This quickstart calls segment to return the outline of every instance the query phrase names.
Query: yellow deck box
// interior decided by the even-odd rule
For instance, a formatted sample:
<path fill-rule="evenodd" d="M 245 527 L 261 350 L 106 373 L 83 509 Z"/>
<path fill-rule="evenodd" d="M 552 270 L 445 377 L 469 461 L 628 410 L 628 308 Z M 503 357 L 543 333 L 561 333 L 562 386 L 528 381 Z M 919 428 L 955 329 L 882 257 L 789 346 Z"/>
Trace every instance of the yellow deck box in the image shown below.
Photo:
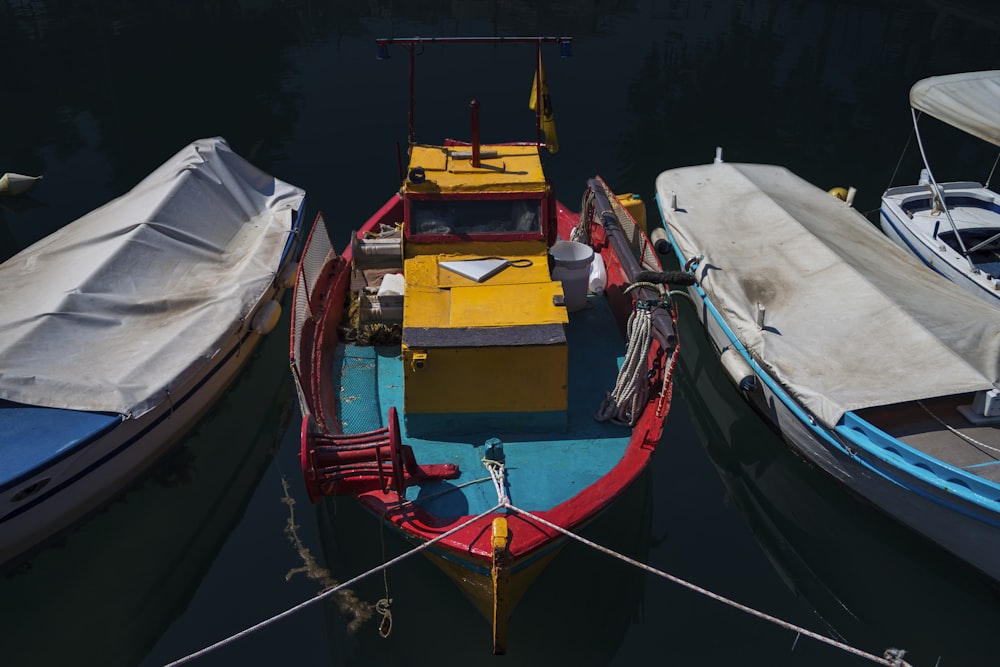
<path fill-rule="evenodd" d="M 409 434 L 443 430 L 471 433 L 485 430 L 528 431 L 566 427 L 568 361 L 565 325 L 568 321 L 560 282 L 550 280 L 546 256 L 537 254 L 504 258 L 513 263 L 480 283 L 441 267 L 441 262 L 483 259 L 473 255 L 422 255 L 405 260 L 406 289 L 402 341 L 404 388 L 404 416 Z"/>

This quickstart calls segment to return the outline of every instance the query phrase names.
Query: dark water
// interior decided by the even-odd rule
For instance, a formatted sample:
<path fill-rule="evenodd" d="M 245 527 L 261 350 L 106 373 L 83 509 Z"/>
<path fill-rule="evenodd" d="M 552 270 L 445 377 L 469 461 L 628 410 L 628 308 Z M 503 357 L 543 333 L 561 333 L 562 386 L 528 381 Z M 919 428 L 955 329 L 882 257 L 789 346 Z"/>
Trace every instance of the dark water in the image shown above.
<path fill-rule="evenodd" d="M 124 3 L 0 1 L 0 51 L 6 64 L 0 107 L 0 170 L 46 176 L 28 196 L 0 201 L 0 257 L 5 258 L 127 189 L 193 138 L 220 135 L 265 170 L 308 190 L 308 216 L 322 209 L 332 229 L 344 239 L 396 188 L 396 145 L 406 141 L 407 59 L 399 48 L 387 62 L 374 60 L 375 36 L 572 34 L 576 39 L 572 60 L 546 50 L 546 64 L 562 150 L 547 163 L 561 200 L 575 207 L 585 178 L 600 173 L 613 188 L 652 197 L 654 176 L 663 169 L 711 160 L 718 145 L 728 160 L 783 164 L 822 187 L 856 185 L 860 211 L 875 209 L 909 135 L 907 90 L 925 75 L 1000 67 L 1000 12 L 992 2 L 592 2 L 332 3 L 248 1 Z M 139 486 L 0 585 L 0 663 L 7 665 L 162 665 L 305 601 L 326 584 L 302 571 L 310 554 L 344 581 L 406 548 L 346 501 L 313 508 L 303 496 L 296 459 L 298 411 L 289 377 L 284 322 L 227 398 L 165 464 Z M 877 654 L 890 645 L 907 649 L 914 665 L 993 665 L 1000 600 L 973 573 L 843 493 L 792 457 L 730 391 L 689 313 L 681 332 L 684 355 L 667 432 L 650 474 L 591 536 L 660 569 L 758 609 Z M 656 664 L 846 665 L 867 663 L 572 544 L 552 565 L 514 614 L 508 657 L 489 656 L 489 626 L 434 567 L 420 556 L 358 584 L 344 606 L 363 609 L 388 593 L 394 599 L 392 637 L 379 638 L 377 616 L 352 633 L 336 603 L 316 604 L 194 662 L 201 665 Z M 480 99 L 483 139 L 493 141 L 533 139 L 533 116 L 526 106 L 533 71 L 531 48 L 510 46 L 429 47 L 417 59 L 417 140 L 469 137 L 468 100 Z M 973 151 L 939 163 L 937 178 L 983 177 L 988 168 L 960 171 L 981 155 Z M 916 177 L 913 159 L 903 162 L 903 177 Z"/>

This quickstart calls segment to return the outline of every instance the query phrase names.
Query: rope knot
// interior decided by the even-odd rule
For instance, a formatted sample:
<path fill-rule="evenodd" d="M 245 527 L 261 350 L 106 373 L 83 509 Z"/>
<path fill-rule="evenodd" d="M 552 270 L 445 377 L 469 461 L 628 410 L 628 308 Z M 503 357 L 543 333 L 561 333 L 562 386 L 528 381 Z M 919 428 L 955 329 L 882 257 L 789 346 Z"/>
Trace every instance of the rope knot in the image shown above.
<path fill-rule="evenodd" d="M 392 629 L 392 616 L 390 608 L 392 602 L 392 598 L 382 598 L 376 602 L 375 607 L 376 612 L 383 616 L 379 626 L 379 633 L 382 638 L 387 638 L 391 635 Z"/>

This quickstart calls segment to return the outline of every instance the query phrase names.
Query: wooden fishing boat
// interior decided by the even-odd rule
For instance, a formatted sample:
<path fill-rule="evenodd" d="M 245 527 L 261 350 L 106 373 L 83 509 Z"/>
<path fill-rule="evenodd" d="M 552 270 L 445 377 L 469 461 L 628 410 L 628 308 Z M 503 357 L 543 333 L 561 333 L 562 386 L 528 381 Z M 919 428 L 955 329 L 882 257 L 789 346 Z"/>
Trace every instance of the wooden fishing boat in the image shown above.
<path fill-rule="evenodd" d="M 891 187 L 883 194 L 880 215 L 880 225 L 889 238 L 919 258 L 924 264 L 994 305 L 1000 305 L 1000 195 L 990 188 L 988 176 L 984 184 L 973 181 L 939 182 L 934 175 L 918 122 L 922 113 L 964 132 L 968 141 L 975 139 L 1000 147 L 1000 70 L 933 76 L 917 82 L 910 90 L 911 117 L 923 165 L 917 184 Z M 999 157 L 982 165 L 984 175 L 993 175 Z M 963 169 L 971 168 L 971 160 L 963 160 Z"/>
<path fill-rule="evenodd" d="M 113 498 L 157 460 L 210 409 L 247 362 L 260 339 L 277 325 L 282 292 L 291 285 L 304 191 L 264 173 L 233 152 L 223 139 L 214 137 L 188 145 L 124 195 L 79 218 L 0 265 L 0 433 L 0 566 L 12 565 Z"/>
<path fill-rule="evenodd" d="M 1000 311 L 930 270 L 887 238 L 858 211 L 782 167 L 720 162 L 668 170 L 657 177 L 657 200 L 675 255 L 697 280 L 688 290 L 715 350 L 734 385 L 794 453 L 904 526 L 947 550 L 984 575 L 993 586 L 1000 582 L 1000 464 Z"/>
<path fill-rule="evenodd" d="M 614 504 L 645 469 L 658 444 L 670 404 L 676 345 L 672 313 L 659 263 L 640 222 L 641 198 L 615 196 L 599 177 L 588 180 L 581 212 L 573 212 L 558 201 L 540 163 L 541 142 L 480 145 L 476 103 L 472 104 L 472 141 L 422 145 L 410 142 L 408 168 L 386 202 L 335 252 L 321 215 L 307 240 L 295 288 L 291 357 L 302 409 L 301 462 L 311 500 L 327 495 L 348 495 L 423 551 L 454 580 L 492 624 L 494 653 L 505 652 L 507 619 L 520 598 L 569 537 Z M 569 38 L 380 39 L 379 49 L 444 41 L 523 42 L 536 44 L 536 71 L 541 68 L 541 44 Z M 536 133 L 543 127 L 542 81 L 538 94 Z"/>

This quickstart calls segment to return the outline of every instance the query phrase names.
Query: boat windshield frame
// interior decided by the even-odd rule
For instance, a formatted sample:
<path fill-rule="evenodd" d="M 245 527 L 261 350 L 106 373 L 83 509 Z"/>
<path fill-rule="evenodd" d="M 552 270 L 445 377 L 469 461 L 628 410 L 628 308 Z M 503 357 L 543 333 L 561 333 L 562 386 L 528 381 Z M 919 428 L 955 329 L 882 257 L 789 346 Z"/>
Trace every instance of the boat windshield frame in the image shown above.
<path fill-rule="evenodd" d="M 424 243 L 429 242 L 486 241 L 492 242 L 509 241 L 543 241 L 547 239 L 551 215 L 549 199 L 543 192 L 516 192 L 512 193 L 451 193 L 444 195 L 409 193 L 404 197 L 405 240 Z M 426 221 L 416 222 L 423 213 L 435 214 L 427 217 Z M 497 217 L 498 212 L 503 213 L 505 208 L 510 214 Z M 485 217 L 490 217 L 490 222 L 479 222 Z M 443 220 L 436 227 L 434 220 Z M 490 229 L 491 224 L 497 225 L 495 229 Z"/>

